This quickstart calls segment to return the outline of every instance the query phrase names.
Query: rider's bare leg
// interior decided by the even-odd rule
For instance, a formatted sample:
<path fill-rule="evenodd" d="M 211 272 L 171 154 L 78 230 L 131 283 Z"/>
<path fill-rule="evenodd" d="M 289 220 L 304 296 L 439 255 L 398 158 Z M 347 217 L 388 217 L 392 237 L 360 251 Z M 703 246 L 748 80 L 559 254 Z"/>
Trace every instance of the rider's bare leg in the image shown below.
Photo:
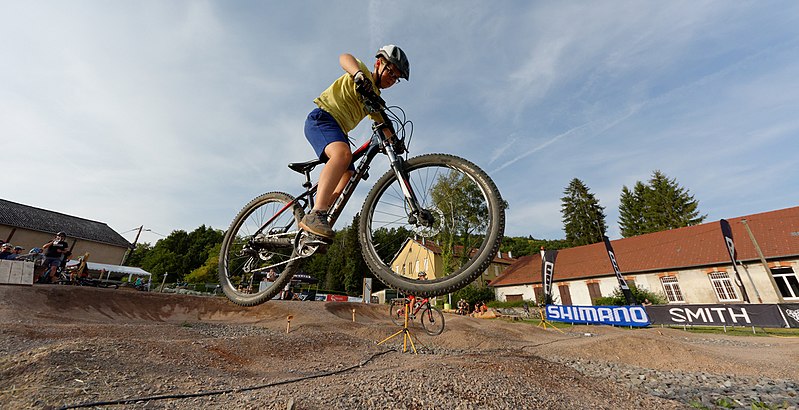
<path fill-rule="evenodd" d="M 322 170 L 320 174 L 314 210 L 327 210 L 343 190 L 353 172 L 347 170 L 352 160 L 352 153 L 348 144 L 341 141 L 337 141 L 329 144 L 325 149 L 325 154 L 329 159 Z"/>

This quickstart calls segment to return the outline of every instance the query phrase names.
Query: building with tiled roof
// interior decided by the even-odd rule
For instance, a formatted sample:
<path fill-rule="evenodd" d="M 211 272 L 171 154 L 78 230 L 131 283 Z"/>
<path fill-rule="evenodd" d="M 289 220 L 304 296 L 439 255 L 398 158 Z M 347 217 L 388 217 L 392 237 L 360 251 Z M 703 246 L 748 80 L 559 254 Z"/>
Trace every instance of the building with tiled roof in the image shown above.
<path fill-rule="evenodd" d="M 664 294 L 670 303 L 743 303 L 743 293 L 736 283 L 734 270 L 718 221 L 611 241 L 619 268 L 628 283 L 632 281 L 637 287 Z M 739 263 L 738 272 L 751 303 L 799 302 L 799 207 L 784 209 L 729 219 Z M 596 298 L 611 295 L 619 285 L 603 243 L 560 250 L 557 255 L 554 272 L 553 296 L 558 304 L 591 305 Z M 540 300 L 541 276 L 541 255 L 522 256 L 500 276 L 491 282 L 498 300 Z"/>
<path fill-rule="evenodd" d="M 118 233 L 104 223 L 0 199 L 0 239 L 29 250 L 53 240 L 54 234 L 63 230 L 68 236 L 67 240 L 74 255 L 82 255 L 86 252 L 90 252 L 90 260 L 97 263 L 120 264 L 126 252 L 132 245 Z"/>
<path fill-rule="evenodd" d="M 419 272 L 423 271 L 427 274 L 427 278 L 432 280 L 441 277 L 443 270 L 442 250 L 439 246 L 431 241 L 423 240 L 419 241 L 411 239 L 407 239 L 391 263 L 391 269 L 398 274 L 416 279 Z M 515 260 L 510 253 L 502 252 L 497 252 L 489 266 L 477 280 L 486 283 L 500 276 Z M 455 255 L 459 256 L 464 248 L 460 246 L 456 246 Z M 471 252 L 477 252 L 474 248 Z"/>

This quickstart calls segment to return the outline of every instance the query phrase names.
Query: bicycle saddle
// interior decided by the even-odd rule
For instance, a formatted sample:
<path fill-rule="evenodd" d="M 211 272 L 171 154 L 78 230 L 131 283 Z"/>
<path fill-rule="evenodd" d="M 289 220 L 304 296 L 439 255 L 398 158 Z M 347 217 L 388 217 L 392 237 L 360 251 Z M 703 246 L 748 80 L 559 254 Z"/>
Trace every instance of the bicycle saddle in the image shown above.
<path fill-rule="evenodd" d="M 312 160 L 303 162 L 289 163 L 288 167 L 296 172 L 303 174 L 310 171 L 318 165 L 323 162 L 319 159 Z"/>

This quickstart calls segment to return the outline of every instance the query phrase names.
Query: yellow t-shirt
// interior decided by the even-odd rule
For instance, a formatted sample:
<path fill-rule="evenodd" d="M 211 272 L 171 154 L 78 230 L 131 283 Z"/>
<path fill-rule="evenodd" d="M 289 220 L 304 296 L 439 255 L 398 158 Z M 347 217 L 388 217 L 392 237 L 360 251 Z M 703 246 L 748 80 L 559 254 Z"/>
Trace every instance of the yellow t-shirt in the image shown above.
<path fill-rule="evenodd" d="M 331 114 L 345 133 L 348 133 L 358 125 L 362 119 L 369 115 L 362 101 L 363 97 L 356 91 L 354 81 L 351 75 L 346 72 L 336 80 L 325 90 L 321 94 L 314 102 L 318 107 Z M 380 90 L 374 85 L 374 81 L 368 68 L 364 63 L 356 59 L 360 69 L 372 83 L 375 92 L 380 96 Z M 371 114 L 370 118 L 379 121 L 377 114 Z"/>

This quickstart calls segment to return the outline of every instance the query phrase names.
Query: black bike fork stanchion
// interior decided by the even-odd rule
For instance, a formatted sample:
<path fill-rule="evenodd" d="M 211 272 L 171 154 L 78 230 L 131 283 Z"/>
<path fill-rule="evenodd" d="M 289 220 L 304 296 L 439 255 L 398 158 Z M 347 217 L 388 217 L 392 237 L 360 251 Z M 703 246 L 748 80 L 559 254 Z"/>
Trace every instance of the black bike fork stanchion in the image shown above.
<path fill-rule="evenodd" d="M 407 348 L 409 343 L 414 353 L 418 355 L 418 353 L 412 339 L 416 338 L 411 333 L 409 329 L 409 312 L 410 304 L 406 303 L 404 307 L 404 319 L 403 328 L 388 337 L 377 343 L 379 345 L 384 343 L 401 334 L 403 334 L 403 354 L 409 350 Z"/>

